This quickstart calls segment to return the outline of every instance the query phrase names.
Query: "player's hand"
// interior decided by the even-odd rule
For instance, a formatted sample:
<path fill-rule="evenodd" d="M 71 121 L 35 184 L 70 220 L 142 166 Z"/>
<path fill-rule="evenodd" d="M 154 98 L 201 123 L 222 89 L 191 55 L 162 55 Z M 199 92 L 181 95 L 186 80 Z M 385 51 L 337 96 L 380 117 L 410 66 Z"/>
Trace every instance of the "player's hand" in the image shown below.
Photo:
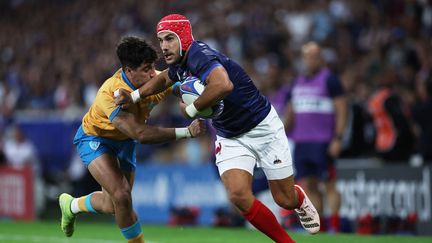
<path fill-rule="evenodd" d="M 201 136 L 201 135 L 205 134 L 206 130 L 206 126 L 205 121 L 204 119 L 195 119 L 188 127 L 188 129 L 193 137 Z"/>
<path fill-rule="evenodd" d="M 121 109 L 127 109 L 129 105 L 133 103 L 132 100 L 130 92 L 124 89 L 120 88 L 121 89 L 117 89 L 114 93 L 115 103 L 121 107 Z"/>
<path fill-rule="evenodd" d="M 175 96 L 180 97 L 181 97 L 180 87 L 181 83 L 179 81 L 175 83 L 172 86 L 173 91 L 172 92 Z"/>
<path fill-rule="evenodd" d="M 328 150 L 329 155 L 333 158 L 337 158 L 340 155 L 342 147 L 342 143 L 340 139 L 335 138 L 333 139 L 332 139 L 329 145 Z"/>
<path fill-rule="evenodd" d="M 179 106 L 180 110 L 184 117 L 189 118 L 187 119 L 191 119 L 191 117 L 188 117 L 190 116 L 186 113 L 186 109 L 187 105 L 185 103 L 181 102 L 179 102 Z"/>

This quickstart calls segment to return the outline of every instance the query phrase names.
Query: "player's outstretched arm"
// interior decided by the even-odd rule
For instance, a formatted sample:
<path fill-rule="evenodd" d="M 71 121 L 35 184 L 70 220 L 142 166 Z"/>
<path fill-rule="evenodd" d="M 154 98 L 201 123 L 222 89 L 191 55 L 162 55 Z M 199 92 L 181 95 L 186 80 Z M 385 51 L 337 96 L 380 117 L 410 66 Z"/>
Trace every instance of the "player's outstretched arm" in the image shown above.
<path fill-rule="evenodd" d="M 134 115 L 126 111 L 120 110 L 116 117 L 112 121 L 115 127 L 125 134 L 129 137 L 142 143 L 148 144 L 161 143 L 170 141 L 178 139 L 196 137 L 201 135 L 205 133 L 206 129 L 205 124 L 203 120 L 194 120 L 188 127 L 178 128 L 166 128 L 154 126 L 150 126 L 145 124 L 138 123 Z"/>
<path fill-rule="evenodd" d="M 163 91 L 168 87 L 172 85 L 173 82 L 171 80 L 168 76 L 168 68 L 148 81 L 143 85 L 137 89 L 130 93 L 126 90 L 122 89 L 116 90 L 114 94 L 115 98 L 115 103 L 118 105 L 122 105 L 122 108 L 126 108 L 128 104 L 136 103 L 142 98 L 151 95 L 159 93 Z"/>
<path fill-rule="evenodd" d="M 348 110 L 347 106 L 347 101 L 345 96 L 342 95 L 337 97 L 333 98 L 333 102 L 335 110 L 335 125 L 334 136 L 329 145 L 328 149 L 329 153 L 332 157 L 336 158 L 340 155 L 342 148 L 342 141 L 343 132 L 344 132 L 347 121 L 347 116 Z"/>
<path fill-rule="evenodd" d="M 140 97 L 147 97 L 147 96 L 159 93 L 165 90 L 165 89 L 173 84 L 172 80 L 169 78 L 168 73 L 168 69 L 166 69 L 148 81 L 138 89 L 138 94 L 139 92 Z"/>

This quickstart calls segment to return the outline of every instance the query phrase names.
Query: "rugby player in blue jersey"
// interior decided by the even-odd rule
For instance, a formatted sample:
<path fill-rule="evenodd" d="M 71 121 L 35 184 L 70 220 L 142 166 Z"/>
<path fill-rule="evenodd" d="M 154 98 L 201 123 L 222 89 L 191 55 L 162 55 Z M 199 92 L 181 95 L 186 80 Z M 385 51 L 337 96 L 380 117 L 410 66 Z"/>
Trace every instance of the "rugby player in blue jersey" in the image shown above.
<path fill-rule="evenodd" d="M 157 36 L 166 62 L 169 68 L 139 88 L 130 93 L 124 90 L 120 90 L 120 95 L 116 100 L 117 104 L 124 105 L 135 103 L 148 96 L 160 92 L 176 82 L 181 82 L 189 76 L 194 76 L 205 82 L 206 87 L 200 96 L 193 104 L 180 106 L 183 112 L 189 118 L 195 118 L 198 112 L 223 100 L 224 106 L 223 112 L 216 117 L 212 118 L 212 124 L 216 130 L 217 138 L 215 142 L 216 162 L 222 181 L 228 193 L 229 199 L 248 221 L 259 230 L 278 243 L 294 242 L 278 222 L 275 216 L 267 207 L 254 197 L 252 190 L 253 171 L 255 166 L 262 168 L 267 178 L 271 192 L 276 203 L 286 209 L 294 209 L 298 214 L 303 227 L 310 233 L 319 232 L 320 224 L 319 216 L 315 208 L 302 189 L 294 183 L 292 160 L 283 124 L 268 99 L 259 92 L 251 79 L 239 64 L 202 42 L 194 40 L 190 23 L 186 17 L 178 14 L 171 14 L 161 19 L 157 25 Z"/>

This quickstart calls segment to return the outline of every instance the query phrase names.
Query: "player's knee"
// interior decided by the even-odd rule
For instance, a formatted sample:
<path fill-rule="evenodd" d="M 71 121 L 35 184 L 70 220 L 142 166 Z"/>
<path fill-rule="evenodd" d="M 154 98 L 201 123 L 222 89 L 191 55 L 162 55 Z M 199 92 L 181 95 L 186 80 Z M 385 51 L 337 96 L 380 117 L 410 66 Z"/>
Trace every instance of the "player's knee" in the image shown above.
<path fill-rule="evenodd" d="M 240 206 L 249 201 L 250 197 L 252 197 L 252 196 L 251 192 L 247 192 L 249 191 L 245 189 L 237 189 L 229 192 L 229 198 L 231 202 L 232 203 L 237 206 Z"/>
<path fill-rule="evenodd" d="M 112 200 L 115 205 L 115 207 L 130 207 L 132 204 L 131 190 L 127 188 L 122 188 L 115 191 L 112 196 Z"/>

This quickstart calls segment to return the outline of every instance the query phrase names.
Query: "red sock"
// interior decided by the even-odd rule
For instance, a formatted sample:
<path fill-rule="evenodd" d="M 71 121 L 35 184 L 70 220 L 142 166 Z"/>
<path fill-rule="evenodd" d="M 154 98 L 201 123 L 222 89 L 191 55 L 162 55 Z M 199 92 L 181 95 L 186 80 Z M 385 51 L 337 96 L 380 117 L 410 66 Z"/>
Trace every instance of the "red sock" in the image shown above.
<path fill-rule="evenodd" d="M 322 217 L 320 217 L 320 232 L 326 232 L 327 230 L 327 224 L 326 220 Z"/>
<path fill-rule="evenodd" d="M 340 218 L 338 214 L 333 214 L 335 215 L 331 215 L 329 219 L 329 229 L 335 232 L 340 232 Z"/>
<path fill-rule="evenodd" d="M 256 228 L 265 234 L 274 241 L 278 243 L 295 243 L 295 241 L 291 239 L 287 232 L 281 226 L 272 212 L 263 204 L 258 200 L 255 199 L 251 207 L 248 211 L 243 214 L 244 218 L 250 222 Z"/>
<path fill-rule="evenodd" d="M 294 187 L 297 192 L 298 196 L 298 200 L 299 202 L 297 208 L 299 208 L 302 204 L 304 200 L 305 196 L 301 189 L 297 186 L 294 186 Z"/>

